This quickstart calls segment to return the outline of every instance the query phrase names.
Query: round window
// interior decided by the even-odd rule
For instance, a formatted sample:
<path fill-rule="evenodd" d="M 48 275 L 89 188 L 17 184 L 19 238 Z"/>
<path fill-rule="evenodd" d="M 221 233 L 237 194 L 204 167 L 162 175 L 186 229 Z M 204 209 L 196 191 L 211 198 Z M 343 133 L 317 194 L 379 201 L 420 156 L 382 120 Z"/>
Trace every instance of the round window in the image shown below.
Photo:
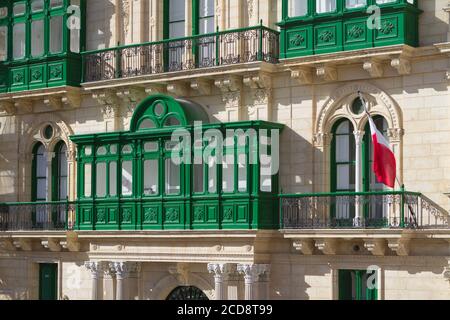
<path fill-rule="evenodd" d="M 353 102 L 351 106 L 351 111 L 355 114 L 357 115 L 362 113 L 363 111 L 364 113 L 364 107 L 360 99 L 358 98 L 356 98 Z"/>
<path fill-rule="evenodd" d="M 154 109 L 154 114 L 159 117 L 163 115 L 165 113 L 165 109 L 164 105 L 160 102 L 159 102 L 155 104 Z"/>
<path fill-rule="evenodd" d="M 47 125 L 49 126 L 46 126 L 43 132 L 43 134 L 44 138 L 48 140 L 52 138 L 53 134 L 53 127 L 51 125 Z"/>

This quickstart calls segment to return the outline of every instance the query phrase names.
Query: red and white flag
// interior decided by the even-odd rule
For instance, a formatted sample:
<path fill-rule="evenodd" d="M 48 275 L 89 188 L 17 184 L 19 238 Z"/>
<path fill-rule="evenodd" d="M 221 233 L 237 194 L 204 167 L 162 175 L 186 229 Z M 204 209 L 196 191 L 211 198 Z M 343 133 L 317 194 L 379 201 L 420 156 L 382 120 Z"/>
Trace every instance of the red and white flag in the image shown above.
<path fill-rule="evenodd" d="M 375 124 L 368 113 L 368 118 L 372 137 L 373 147 L 373 169 L 375 174 L 378 181 L 394 189 L 395 184 L 396 174 L 396 163 L 395 156 L 388 142 L 383 135 L 377 128 Z"/>

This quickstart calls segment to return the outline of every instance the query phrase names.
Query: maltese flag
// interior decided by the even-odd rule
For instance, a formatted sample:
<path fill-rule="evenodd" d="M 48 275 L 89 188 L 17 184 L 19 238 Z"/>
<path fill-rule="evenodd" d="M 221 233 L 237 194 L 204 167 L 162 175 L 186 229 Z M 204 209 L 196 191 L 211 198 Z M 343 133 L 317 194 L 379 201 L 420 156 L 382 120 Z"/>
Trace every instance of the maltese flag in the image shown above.
<path fill-rule="evenodd" d="M 373 144 L 373 169 L 375 174 L 378 181 L 394 189 L 396 174 L 396 162 L 394 154 L 390 147 L 389 142 L 385 138 L 381 132 L 377 129 L 375 124 L 369 114 L 368 116 Z"/>

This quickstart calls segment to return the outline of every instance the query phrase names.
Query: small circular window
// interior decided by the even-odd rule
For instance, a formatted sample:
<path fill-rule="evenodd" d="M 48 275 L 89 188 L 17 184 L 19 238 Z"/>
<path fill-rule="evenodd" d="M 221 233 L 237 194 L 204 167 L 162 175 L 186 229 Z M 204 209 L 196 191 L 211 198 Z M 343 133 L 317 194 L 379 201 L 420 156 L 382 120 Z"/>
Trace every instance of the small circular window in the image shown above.
<path fill-rule="evenodd" d="M 47 125 L 49 126 L 46 126 L 43 132 L 43 134 L 44 138 L 48 140 L 52 138 L 53 137 L 53 133 L 54 131 L 52 126 L 51 125 Z"/>
<path fill-rule="evenodd" d="M 165 111 L 165 106 L 160 102 L 159 102 L 155 104 L 154 109 L 154 114 L 159 117 L 163 115 L 164 115 Z"/>
<path fill-rule="evenodd" d="M 351 106 L 351 110 L 354 114 L 358 115 L 364 112 L 364 107 L 361 101 L 361 99 L 357 98 L 353 101 L 353 102 Z"/>

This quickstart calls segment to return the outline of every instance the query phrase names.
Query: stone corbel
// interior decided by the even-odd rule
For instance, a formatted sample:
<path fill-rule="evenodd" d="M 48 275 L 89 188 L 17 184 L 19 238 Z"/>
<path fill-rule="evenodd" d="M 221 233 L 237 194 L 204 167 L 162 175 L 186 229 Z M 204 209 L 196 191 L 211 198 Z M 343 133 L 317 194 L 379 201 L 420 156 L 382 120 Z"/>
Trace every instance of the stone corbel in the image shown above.
<path fill-rule="evenodd" d="M 248 75 L 243 77 L 243 84 L 251 88 L 252 89 L 261 89 L 263 88 L 270 89 L 272 85 L 272 81 L 270 76 L 268 74 L 264 73 L 259 73 L 255 75 Z"/>
<path fill-rule="evenodd" d="M 189 89 L 186 83 L 182 82 L 174 82 L 176 83 L 171 83 L 167 85 L 167 92 L 172 95 L 178 97 L 183 97 L 188 96 L 189 90 Z"/>
<path fill-rule="evenodd" d="M 386 251 L 386 241 L 383 239 L 365 239 L 364 242 L 364 247 L 375 256 L 384 256 Z"/>
<path fill-rule="evenodd" d="M 315 242 L 315 246 L 318 250 L 322 251 L 325 255 L 335 255 L 337 250 L 337 243 L 336 239 L 316 239 Z"/>
<path fill-rule="evenodd" d="M 116 94 L 125 104 L 134 104 L 134 105 L 138 103 L 146 97 L 147 95 L 144 88 L 136 87 L 131 87 L 133 88 L 128 88 L 121 90 L 117 91 Z"/>
<path fill-rule="evenodd" d="M 1 249 L 8 251 L 15 251 L 16 249 L 16 248 L 13 243 L 14 242 L 8 239 L 6 239 L 1 241 L 0 242 L 0 250 L 3 250 Z"/>
<path fill-rule="evenodd" d="M 411 70 L 411 64 L 409 59 L 401 57 L 399 57 L 391 60 L 391 63 L 390 63 L 393 68 L 395 68 L 400 75 L 405 75 L 410 74 Z"/>
<path fill-rule="evenodd" d="M 15 247 L 24 251 L 31 251 L 32 249 L 32 245 L 30 240 L 26 239 L 17 239 L 19 240 L 14 240 L 13 243 L 14 247 Z"/>
<path fill-rule="evenodd" d="M 378 61 L 374 59 L 370 59 L 372 60 L 365 61 L 363 64 L 363 69 L 369 73 L 371 77 L 375 78 L 377 77 L 381 77 L 383 74 L 383 68 L 382 64 Z"/>
<path fill-rule="evenodd" d="M 233 92 L 240 91 L 242 86 L 242 78 L 238 76 L 229 76 L 222 79 L 217 80 L 214 82 L 215 86 L 219 88 L 220 89 L 222 93 Z"/>
<path fill-rule="evenodd" d="M 158 84 L 154 84 L 147 86 L 145 89 L 145 93 L 149 95 L 158 94 L 164 94 L 168 91 L 167 90 L 166 86 Z"/>
<path fill-rule="evenodd" d="M 321 79 L 325 81 L 333 81 L 337 80 L 337 70 L 335 67 L 323 65 L 324 66 L 320 66 L 316 67 L 316 76 Z"/>
<path fill-rule="evenodd" d="M 450 69 L 447 69 L 445 72 L 444 80 L 450 80 Z"/>
<path fill-rule="evenodd" d="M 389 239 L 388 242 L 388 247 L 399 256 L 408 256 L 410 251 L 410 240 L 402 239 Z"/>
<path fill-rule="evenodd" d="M 55 96 L 48 96 L 50 97 L 46 97 L 43 102 L 48 106 L 55 110 L 60 110 L 62 107 L 62 101 L 61 97 Z"/>
<path fill-rule="evenodd" d="M 189 282 L 189 265 L 186 263 L 177 263 L 176 266 L 172 266 L 168 268 L 169 273 L 177 278 L 178 282 L 186 286 Z"/>
<path fill-rule="evenodd" d="M 197 79 L 192 81 L 191 80 L 190 87 L 191 89 L 197 92 L 201 95 L 205 96 L 206 95 L 210 95 L 212 90 L 212 86 L 210 81 L 202 79 Z"/>
<path fill-rule="evenodd" d="M 42 240 L 41 242 L 42 246 L 47 249 L 48 249 L 53 252 L 57 252 L 61 251 L 61 245 L 60 245 L 58 240 L 53 238 L 49 238 L 45 240 Z"/>
<path fill-rule="evenodd" d="M 0 103 L 0 111 L 3 111 L 7 113 L 8 115 L 12 115 L 16 113 L 17 111 L 16 107 L 15 107 L 13 102 L 11 101 L 5 100 L 1 100 Z"/>
<path fill-rule="evenodd" d="M 313 81 L 313 77 L 312 68 L 308 67 L 294 67 L 296 68 L 291 68 L 291 78 L 297 81 L 300 85 L 311 84 Z"/>
<path fill-rule="evenodd" d="M 14 104 L 16 110 L 25 112 L 26 113 L 32 113 L 33 111 L 33 103 L 31 99 L 18 99 Z"/>
<path fill-rule="evenodd" d="M 80 243 L 76 234 L 72 232 L 70 233 L 68 233 L 67 238 L 65 241 L 61 241 L 60 243 L 61 247 L 72 252 L 79 252 L 80 250 Z"/>
<path fill-rule="evenodd" d="M 62 96 L 61 99 L 62 104 L 66 107 L 73 108 L 79 108 L 81 105 L 81 95 L 79 91 L 69 91 Z"/>
<path fill-rule="evenodd" d="M 303 255 L 312 255 L 314 252 L 315 247 L 314 245 L 314 241 L 311 239 L 302 239 L 300 240 L 294 240 L 293 242 L 293 246 L 297 251 L 301 251 Z"/>
<path fill-rule="evenodd" d="M 105 106 L 117 106 L 119 105 L 119 101 L 115 91 L 111 90 L 102 90 L 93 93 L 92 96 L 100 105 Z"/>

